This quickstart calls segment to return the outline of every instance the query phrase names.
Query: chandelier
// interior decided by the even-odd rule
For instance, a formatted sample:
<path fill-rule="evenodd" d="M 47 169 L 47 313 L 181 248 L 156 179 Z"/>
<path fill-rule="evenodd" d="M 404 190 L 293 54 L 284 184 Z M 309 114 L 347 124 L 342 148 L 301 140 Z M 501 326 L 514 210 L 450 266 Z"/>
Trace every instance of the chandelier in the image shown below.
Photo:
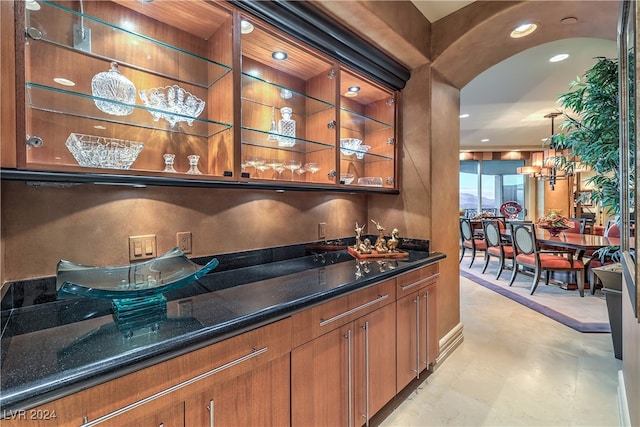
<path fill-rule="evenodd" d="M 557 150 L 555 144 L 555 126 L 554 119 L 563 113 L 558 112 L 552 112 L 543 117 L 551 119 L 551 136 L 545 140 L 549 142 L 548 148 L 540 152 L 533 152 L 531 166 L 525 166 L 517 168 L 517 173 L 531 176 L 541 180 L 548 181 L 551 189 L 553 191 L 558 180 L 566 179 L 578 172 L 582 172 L 586 170 L 575 156 L 568 150 Z"/>

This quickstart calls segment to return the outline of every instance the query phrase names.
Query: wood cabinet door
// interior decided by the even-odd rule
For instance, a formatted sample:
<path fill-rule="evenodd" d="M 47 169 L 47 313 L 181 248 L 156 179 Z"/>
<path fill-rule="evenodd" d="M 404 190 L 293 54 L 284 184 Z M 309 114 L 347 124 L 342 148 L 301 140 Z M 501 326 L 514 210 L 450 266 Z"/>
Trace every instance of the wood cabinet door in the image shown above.
<path fill-rule="evenodd" d="M 291 422 L 293 426 L 337 427 L 350 425 L 349 420 L 353 416 L 352 383 L 349 374 L 353 375 L 349 355 L 353 353 L 353 327 L 351 323 L 321 336 L 293 350 L 291 354 Z"/>
<path fill-rule="evenodd" d="M 359 319 L 354 322 L 355 348 L 353 356 L 354 369 L 355 401 L 354 426 L 359 426 L 364 424 L 389 401 L 396 395 L 396 310 L 395 303 L 391 303 Z"/>
<path fill-rule="evenodd" d="M 397 316 L 396 320 L 397 346 L 397 369 L 396 373 L 397 377 L 397 392 L 399 392 L 413 380 L 417 377 L 417 373 L 421 369 L 418 363 L 419 357 L 418 350 L 419 344 L 418 331 L 420 328 L 418 321 L 424 322 L 426 316 L 419 316 L 418 306 L 421 293 L 418 291 L 413 292 L 397 300 Z"/>
<path fill-rule="evenodd" d="M 290 422 L 290 356 L 286 354 L 253 370 L 228 381 L 219 384 L 213 383 L 207 390 L 188 399 L 186 403 L 186 425 L 203 427 L 246 426 L 288 426 Z"/>

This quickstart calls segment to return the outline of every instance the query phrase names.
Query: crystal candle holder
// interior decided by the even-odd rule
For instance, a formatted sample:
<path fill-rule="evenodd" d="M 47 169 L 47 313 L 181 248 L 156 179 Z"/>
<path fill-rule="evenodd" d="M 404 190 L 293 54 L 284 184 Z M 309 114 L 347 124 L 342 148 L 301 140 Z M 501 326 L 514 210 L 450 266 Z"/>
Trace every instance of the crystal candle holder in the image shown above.
<path fill-rule="evenodd" d="M 163 158 L 165 163 L 165 167 L 163 171 L 164 172 L 172 173 L 176 173 L 177 172 L 174 167 L 175 154 L 167 153 L 163 155 Z"/>
<path fill-rule="evenodd" d="M 189 155 L 187 157 L 189 161 L 190 167 L 188 171 L 187 170 L 187 174 L 200 175 L 202 174 L 200 170 L 198 168 L 198 164 L 200 156 L 198 155 Z"/>

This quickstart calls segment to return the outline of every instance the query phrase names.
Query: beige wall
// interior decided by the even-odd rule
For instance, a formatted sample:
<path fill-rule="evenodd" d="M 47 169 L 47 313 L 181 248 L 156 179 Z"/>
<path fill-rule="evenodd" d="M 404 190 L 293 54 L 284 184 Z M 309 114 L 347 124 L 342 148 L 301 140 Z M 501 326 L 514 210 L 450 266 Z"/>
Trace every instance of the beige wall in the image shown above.
<path fill-rule="evenodd" d="M 2 181 L 2 202 L 1 234 L 5 252 L 2 271 L 3 280 L 8 280 L 55 275 L 57 262 L 62 259 L 93 265 L 120 265 L 128 263 L 128 235 L 157 234 L 158 252 L 162 253 L 176 247 L 176 231 L 189 231 L 193 233 L 193 256 L 199 256 L 317 240 L 317 222 L 326 222 L 328 238 L 349 236 L 353 234 L 354 221 L 362 222 L 367 218 L 366 196 L 316 193 L 206 189 L 154 187 L 136 188 L 118 186 L 80 185 L 69 188 L 35 187 L 19 181 L 11 182 Z"/>

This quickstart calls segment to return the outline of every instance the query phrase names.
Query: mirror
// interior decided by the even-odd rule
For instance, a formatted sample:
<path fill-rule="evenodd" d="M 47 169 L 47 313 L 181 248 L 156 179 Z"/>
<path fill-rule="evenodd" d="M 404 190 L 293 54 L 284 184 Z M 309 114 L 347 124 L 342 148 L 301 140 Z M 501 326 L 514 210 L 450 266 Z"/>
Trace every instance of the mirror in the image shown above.
<path fill-rule="evenodd" d="M 619 59 L 620 127 L 621 209 L 621 238 L 622 260 L 627 288 L 635 317 L 638 318 L 640 299 L 640 288 L 637 284 L 640 271 L 636 254 L 637 250 L 635 235 L 635 214 L 638 208 L 638 177 L 637 173 L 639 164 L 635 141 L 636 137 L 636 91 L 635 30 L 636 3 L 631 1 L 622 1 L 619 20 L 618 49 Z"/>

